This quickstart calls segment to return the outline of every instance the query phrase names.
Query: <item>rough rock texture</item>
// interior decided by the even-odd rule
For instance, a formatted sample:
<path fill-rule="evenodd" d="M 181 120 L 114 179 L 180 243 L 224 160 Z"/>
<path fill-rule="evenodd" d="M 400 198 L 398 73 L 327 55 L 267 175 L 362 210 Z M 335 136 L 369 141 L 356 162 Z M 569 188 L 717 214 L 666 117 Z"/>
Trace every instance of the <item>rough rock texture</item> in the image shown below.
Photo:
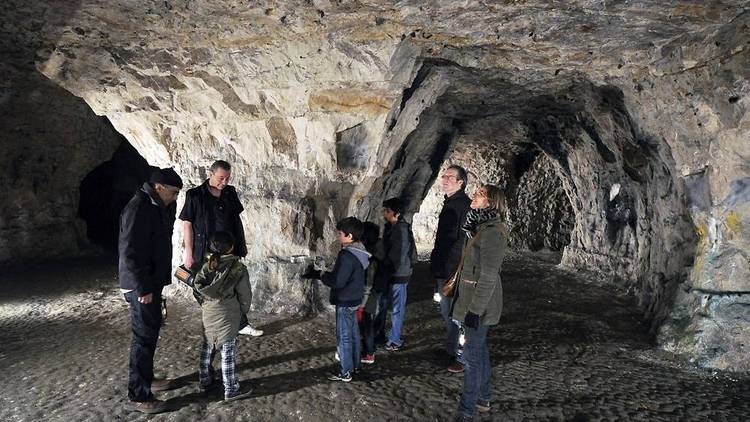
<path fill-rule="evenodd" d="M 12 0 L 3 3 L 0 28 L 3 34 L 19 34 L 10 51 L 33 59 L 40 73 L 84 100 L 97 114 L 105 115 L 151 165 L 175 165 L 191 184 L 201 183 L 207 163 L 225 157 L 235 165 L 233 176 L 247 210 L 244 216 L 250 251 L 248 261 L 257 268 L 258 306 L 292 310 L 320 302 L 321 292 L 292 280 L 309 256 L 332 254 L 333 222 L 350 213 L 378 221 L 381 199 L 397 195 L 405 197 L 413 214 L 428 197 L 415 222 L 422 234 L 428 233 L 439 205 L 430 190 L 446 160 L 465 153 L 476 177 L 501 182 L 518 194 L 519 221 L 537 222 L 531 215 L 568 203 L 573 215 L 562 265 L 600 270 L 633 291 L 663 345 L 712 367 L 750 370 L 746 345 L 750 339 L 750 310 L 744 305 L 750 288 L 750 266 L 747 259 L 750 187 L 750 118 L 748 114 L 750 18 L 744 1 L 545 2 L 415 1 L 298 2 L 178 1 L 155 2 L 86 0 L 70 2 Z M 567 210 L 544 221 L 543 235 L 517 225 L 528 247 L 562 245 L 568 229 Z M 556 193 L 548 208 L 537 209 L 543 190 Z"/>
<path fill-rule="evenodd" d="M 0 264 L 18 259 L 76 255 L 90 249 L 86 234 L 86 224 L 77 218 L 80 182 L 89 171 L 109 158 L 123 139 L 105 118 L 96 116 L 85 103 L 35 71 L 31 57 L 15 53 L 12 46 L 18 39 L 2 35 L 0 46 L 8 60 L 0 60 L 0 72 L 3 76 L 0 87 L 0 190 L 2 197 L 0 204 Z"/>

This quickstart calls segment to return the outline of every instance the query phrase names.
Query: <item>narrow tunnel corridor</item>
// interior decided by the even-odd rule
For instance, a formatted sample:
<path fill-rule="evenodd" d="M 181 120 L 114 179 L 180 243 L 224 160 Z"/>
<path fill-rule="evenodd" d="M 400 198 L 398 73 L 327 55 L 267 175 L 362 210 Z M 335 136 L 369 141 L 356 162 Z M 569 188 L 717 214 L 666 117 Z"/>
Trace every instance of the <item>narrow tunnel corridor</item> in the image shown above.
<path fill-rule="evenodd" d="M 383 176 L 373 186 L 372 197 L 400 196 L 408 199 L 419 241 L 429 249 L 436 222 L 435 215 L 442 203 L 439 191 L 432 185 L 443 167 L 458 163 L 470 172 L 469 193 L 477 183 L 491 183 L 503 187 L 509 195 L 511 246 L 519 250 L 563 250 L 562 264 L 570 268 L 581 268 L 599 272 L 609 277 L 612 283 L 633 291 L 654 335 L 670 312 L 678 284 L 687 278 L 697 240 L 691 233 L 691 219 L 684 190 L 672 182 L 675 168 L 662 158 L 670 146 L 643 137 L 637 133 L 619 90 L 610 86 L 597 86 L 579 75 L 544 78 L 534 75 L 519 76 L 477 71 L 444 61 L 426 61 L 423 66 L 408 99 L 404 101 L 388 136 L 391 141 L 403 135 L 403 125 L 416 125 L 393 156 Z M 373 204 L 366 218 L 376 215 L 377 204 Z M 425 106 L 425 97 L 433 97 L 433 104 Z"/>

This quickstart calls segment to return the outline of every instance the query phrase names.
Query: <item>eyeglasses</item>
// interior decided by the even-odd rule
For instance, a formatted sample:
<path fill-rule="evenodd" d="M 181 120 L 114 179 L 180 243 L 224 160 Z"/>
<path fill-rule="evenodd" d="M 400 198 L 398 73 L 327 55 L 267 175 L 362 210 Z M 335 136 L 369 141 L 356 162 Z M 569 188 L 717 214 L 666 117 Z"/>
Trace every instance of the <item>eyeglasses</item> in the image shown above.
<path fill-rule="evenodd" d="M 441 179 L 452 179 L 457 180 L 456 176 L 451 174 L 443 174 L 441 177 Z"/>

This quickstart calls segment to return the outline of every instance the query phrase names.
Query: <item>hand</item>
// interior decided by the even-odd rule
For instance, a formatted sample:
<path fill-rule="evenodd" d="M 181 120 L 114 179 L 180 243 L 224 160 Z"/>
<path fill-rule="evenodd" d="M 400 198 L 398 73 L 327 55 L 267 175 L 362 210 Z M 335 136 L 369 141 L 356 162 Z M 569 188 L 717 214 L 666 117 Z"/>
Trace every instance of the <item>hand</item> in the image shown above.
<path fill-rule="evenodd" d="M 307 268 L 305 272 L 301 276 L 302 278 L 311 279 L 321 279 L 323 273 L 319 270 L 315 270 L 313 264 L 310 264 Z"/>
<path fill-rule="evenodd" d="M 138 302 L 144 304 L 150 304 L 153 300 L 153 293 L 149 293 L 138 298 Z"/>
<path fill-rule="evenodd" d="M 480 323 L 480 316 L 472 312 L 468 312 L 465 317 L 464 320 L 464 325 L 471 328 L 476 329 L 478 328 Z"/>
<path fill-rule="evenodd" d="M 192 268 L 194 264 L 194 260 L 192 254 L 193 253 L 188 253 L 186 252 L 185 254 L 184 265 L 188 270 L 192 270 Z"/>

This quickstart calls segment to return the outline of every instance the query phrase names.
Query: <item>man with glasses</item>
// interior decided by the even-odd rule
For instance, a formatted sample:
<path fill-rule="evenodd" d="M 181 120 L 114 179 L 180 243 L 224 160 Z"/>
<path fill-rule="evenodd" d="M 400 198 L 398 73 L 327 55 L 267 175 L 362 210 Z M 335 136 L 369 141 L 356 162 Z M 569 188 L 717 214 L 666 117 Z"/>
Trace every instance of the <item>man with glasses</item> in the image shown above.
<path fill-rule="evenodd" d="M 125 409 L 152 414 L 168 410 L 165 403 L 154 398 L 153 392 L 170 389 L 175 384 L 170 380 L 154 380 L 153 360 L 162 321 L 162 287 L 171 283 L 172 235 L 176 209 L 174 205 L 183 183 L 178 174 L 171 168 L 154 170 L 150 178 L 122 210 L 118 243 L 119 255 L 119 273 L 120 287 L 130 308 L 132 336 L 129 361 L 128 402 Z"/>
<path fill-rule="evenodd" d="M 442 295 L 442 288 L 445 283 L 456 271 L 462 252 L 466 236 L 461 231 L 471 200 L 465 193 L 468 175 L 465 169 L 457 165 L 450 165 L 441 176 L 441 186 L 444 193 L 444 202 L 439 217 L 434 247 L 431 254 L 430 263 L 431 272 L 436 282 L 435 301 L 440 303 L 440 309 L 446 329 L 445 351 L 440 354 L 446 354 L 450 361 L 448 372 L 458 373 L 463 372 L 464 366 L 459 351 L 459 328 L 453 321 L 450 315 L 451 298 Z"/>
<path fill-rule="evenodd" d="M 187 191 L 185 203 L 179 217 L 183 221 L 185 253 L 184 260 L 184 266 L 194 271 L 198 269 L 208 252 L 208 241 L 214 233 L 221 231 L 231 233 L 235 241 L 233 255 L 243 257 L 247 255 L 247 249 L 243 226 L 240 215 L 244 210 L 234 186 L 229 185 L 231 174 L 231 165 L 223 160 L 216 160 L 209 169 L 209 178 L 205 180 L 203 184 Z M 257 336 L 263 335 L 263 331 L 254 328 L 248 324 L 247 318 L 243 313 L 238 334 Z"/>

